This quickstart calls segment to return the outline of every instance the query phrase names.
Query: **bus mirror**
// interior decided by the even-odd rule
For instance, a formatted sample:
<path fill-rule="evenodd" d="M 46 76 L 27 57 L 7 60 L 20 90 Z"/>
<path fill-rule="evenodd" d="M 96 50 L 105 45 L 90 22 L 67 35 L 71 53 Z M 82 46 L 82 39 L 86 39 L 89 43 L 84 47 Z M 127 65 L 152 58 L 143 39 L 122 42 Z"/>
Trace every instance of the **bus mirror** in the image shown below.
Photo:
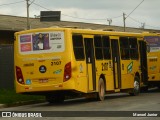
<path fill-rule="evenodd" d="M 147 45 L 147 50 L 148 54 L 150 51 L 150 47 L 151 46 Z"/>

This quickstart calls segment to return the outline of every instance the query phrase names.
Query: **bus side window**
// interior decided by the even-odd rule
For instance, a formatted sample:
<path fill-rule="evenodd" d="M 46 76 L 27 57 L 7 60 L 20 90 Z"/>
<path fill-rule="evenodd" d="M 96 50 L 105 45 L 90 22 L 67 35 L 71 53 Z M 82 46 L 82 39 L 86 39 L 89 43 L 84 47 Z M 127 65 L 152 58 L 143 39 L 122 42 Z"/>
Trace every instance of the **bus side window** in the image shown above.
<path fill-rule="evenodd" d="M 110 46 L 110 41 L 109 36 L 102 36 L 103 49 L 103 53 L 104 59 L 111 59 L 111 55 Z"/>
<path fill-rule="evenodd" d="M 128 37 L 120 37 L 120 47 L 121 55 L 121 59 L 126 60 L 130 59 L 130 53 L 129 48 L 130 50 L 129 45 L 129 41 Z M 116 49 L 116 48 L 115 47 L 115 49 Z"/>
<path fill-rule="evenodd" d="M 103 58 L 102 47 L 103 49 L 102 43 L 102 39 L 100 35 L 96 35 L 95 37 L 94 35 L 94 41 L 95 51 L 95 55 L 97 60 L 102 60 Z"/>
<path fill-rule="evenodd" d="M 138 56 L 138 51 L 137 38 L 133 37 L 129 38 L 130 51 L 130 55 L 131 59 L 133 59 L 137 60 L 139 55 Z"/>
<path fill-rule="evenodd" d="M 81 61 L 79 60 L 84 60 L 85 59 L 84 54 L 84 48 L 83 43 L 83 39 L 82 35 L 72 35 L 73 48 L 74 50 L 75 59 Z"/>

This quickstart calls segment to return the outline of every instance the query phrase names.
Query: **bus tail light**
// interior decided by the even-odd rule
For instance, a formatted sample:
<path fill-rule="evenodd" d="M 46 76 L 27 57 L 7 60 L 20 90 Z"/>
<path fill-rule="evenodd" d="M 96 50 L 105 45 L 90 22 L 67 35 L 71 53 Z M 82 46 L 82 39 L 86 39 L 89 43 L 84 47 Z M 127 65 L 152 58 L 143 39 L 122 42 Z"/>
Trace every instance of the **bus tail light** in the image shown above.
<path fill-rule="evenodd" d="M 21 69 L 21 68 L 16 66 L 16 74 L 17 80 L 20 84 L 24 84 L 24 80 L 23 75 Z"/>
<path fill-rule="evenodd" d="M 71 77 L 71 62 L 70 62 L 66 64 L 64 70 L 64 81 L 63 79 L 64 82 L 70 79 Z"/>

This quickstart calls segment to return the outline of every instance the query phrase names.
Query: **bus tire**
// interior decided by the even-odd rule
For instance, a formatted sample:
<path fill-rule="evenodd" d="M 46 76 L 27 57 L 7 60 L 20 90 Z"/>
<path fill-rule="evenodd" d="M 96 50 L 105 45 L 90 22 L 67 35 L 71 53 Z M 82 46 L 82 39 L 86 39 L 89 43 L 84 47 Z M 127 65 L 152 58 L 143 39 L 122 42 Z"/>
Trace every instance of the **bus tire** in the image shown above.
<path fill-rule="evenodd" d="M 103 78 L 100 78 L 99 81 L 98 86 L 98 90 L 97 99 L 100 101 L 104 101 L 105 97 L 105 84 Z"/>
<path fill-rule="evenodd" d="M 132 96 L 136 96 L 139 95 L 140 91 L 140 81 L 139 77 L 135 76 L 134 81 L 134 87 L 132 91 L 133 92 L 128 93 Z"/>

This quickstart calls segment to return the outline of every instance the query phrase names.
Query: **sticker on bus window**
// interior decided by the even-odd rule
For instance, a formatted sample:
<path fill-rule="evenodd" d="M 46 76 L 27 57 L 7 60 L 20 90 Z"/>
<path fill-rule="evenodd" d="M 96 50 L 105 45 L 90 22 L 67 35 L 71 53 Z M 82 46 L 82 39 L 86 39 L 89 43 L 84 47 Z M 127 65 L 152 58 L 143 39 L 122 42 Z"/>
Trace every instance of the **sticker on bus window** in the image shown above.
<path fill-rule="evenodd" d="M 50 33 L 50 45 L 52 46 L 51 49 L 56 52 L 60 52 L 60 51 L 64 50 L 64 34 L 61 32 L 53 32 L 55 33 Z"/>
<path fill-rule="evenodd" d="M 25 44 L 21 44 L 21 48 L 20 46 L 22 52 L 32 51 L 31 50 L 31 43 L 27 43 Z"/>
<path fill-rule="evenodd" d="M 50 49 L 49 44 L 49 33 L 40 33 L 38 34 L 33 34 L 32 37 L 33 51 L 38 50 L 46 50 Z"/>
<path fill-rule="evenodd" d="M 24 36 L 20 36 L 20 43 L 32 42 L 31 41 L 31 35 L 22 35 Z"/>
<path fill-rule="evenodd" d="M 55 31 L 53 32 L 46 32 L 36 33 L 24 34 L 19 36 L 19 40 L 20 50 L 19 48 L 20 53 L 25 54 L 47 53 L 54 52 L 63 52 L 65 48 L 64 41 L 64 32 L 60 31 Z"/>

